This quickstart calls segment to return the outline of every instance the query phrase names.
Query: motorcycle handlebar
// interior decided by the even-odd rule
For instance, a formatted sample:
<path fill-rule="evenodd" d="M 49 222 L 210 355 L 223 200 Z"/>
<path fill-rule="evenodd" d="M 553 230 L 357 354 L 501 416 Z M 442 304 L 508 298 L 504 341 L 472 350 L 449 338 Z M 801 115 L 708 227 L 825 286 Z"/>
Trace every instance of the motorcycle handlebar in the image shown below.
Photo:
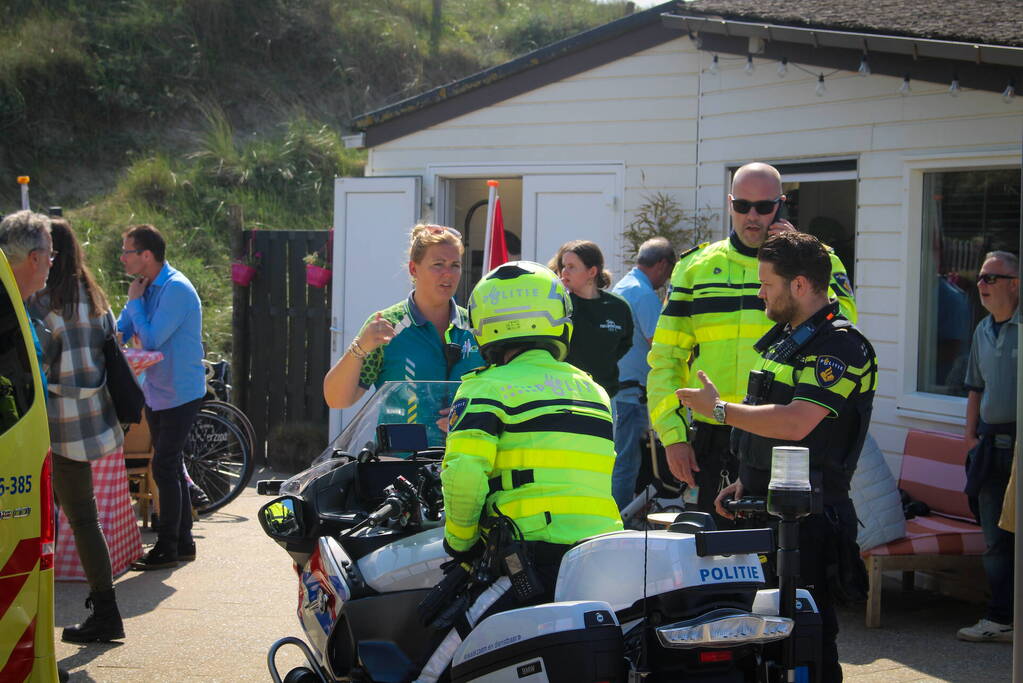
<path fill-rule="evenodd" d="M 387 520 L 398 516 L 401 511 L 401 502 L 395 498 L 388 498 L 377 510 L 371 513 L 367 521 L 372 526 L 377 526 Z"/>

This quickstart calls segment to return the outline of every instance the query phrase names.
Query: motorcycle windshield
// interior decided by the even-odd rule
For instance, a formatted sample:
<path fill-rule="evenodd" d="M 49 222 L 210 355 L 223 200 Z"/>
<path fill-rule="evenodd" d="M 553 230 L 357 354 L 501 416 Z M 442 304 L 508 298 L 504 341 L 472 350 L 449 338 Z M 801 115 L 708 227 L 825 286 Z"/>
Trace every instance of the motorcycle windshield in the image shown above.
<path fill-rule="evenodd" d="M 438 425 L 438 420 L 445 420 L 438 411 L 450 407 L 460 382 L 450 381 L 402 381 L 384 383 L 368 400 L 339 436 L 313 461 L 309 469 L 296 475 L 281 487 L 281 493 L 298 493 L 309 480 L 332 468 L 331 462 L 335 450 L 355 457 L 364 447 L 376 452 L 378 446 L 376 429 L 379 424 L 410 423 L 424 424 L 426 429 L 429 448 L 444 448 L 446 433 Z"/>

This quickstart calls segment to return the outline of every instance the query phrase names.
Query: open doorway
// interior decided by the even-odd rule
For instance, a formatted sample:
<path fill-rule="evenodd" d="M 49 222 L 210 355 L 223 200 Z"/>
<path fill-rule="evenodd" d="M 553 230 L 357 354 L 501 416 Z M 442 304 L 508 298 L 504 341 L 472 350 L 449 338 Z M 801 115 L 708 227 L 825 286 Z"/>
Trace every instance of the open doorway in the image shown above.
<path fill-rule="evenodd" d="M 814 181 L 783 182 L 783 187 L 786 197 L 786 209 L 789 219 L 799 230 L 814 235 L 825 244 L 833 248 L 845 266 L 850 279 L 855 285 L 855 228 L 856 206 L 856 180 Z"/>
<path fill-rule="evenodd" d="M 464 306 L 472 289 L 482 276 L 482 270 L 487 212 L 488 187 L 486 178 L 459 178 L 448 180 L 449 203 L 452 213 L 448 219 L 451 225 L 462 233 L 465 246 L 465 258 L 463 262 L 463 276 L 455 299 Z M 493 178 L 500 182 L 497 193 L 500 198 L 507 246 L 510 260 L 517 260 L 522 252 L 522 194 L 523 182 L 521 177 Z"/>

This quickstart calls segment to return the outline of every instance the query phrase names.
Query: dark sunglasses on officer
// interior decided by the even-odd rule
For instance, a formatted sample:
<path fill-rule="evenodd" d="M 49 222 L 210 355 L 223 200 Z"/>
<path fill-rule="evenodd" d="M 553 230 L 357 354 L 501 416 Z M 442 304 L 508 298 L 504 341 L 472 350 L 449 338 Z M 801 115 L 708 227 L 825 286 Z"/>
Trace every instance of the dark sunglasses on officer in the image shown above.
<path fill-rule="evenodd" d="M 767 215 L 774 212 L 778 204 L 782 201 L 782 197 L 780 196 L 773 200 L 750 201 L 745 199 L 733 198 L 731 201 L 732 208 L 738 213 L 744 215 L 754 208 L 759 215 Z"/>

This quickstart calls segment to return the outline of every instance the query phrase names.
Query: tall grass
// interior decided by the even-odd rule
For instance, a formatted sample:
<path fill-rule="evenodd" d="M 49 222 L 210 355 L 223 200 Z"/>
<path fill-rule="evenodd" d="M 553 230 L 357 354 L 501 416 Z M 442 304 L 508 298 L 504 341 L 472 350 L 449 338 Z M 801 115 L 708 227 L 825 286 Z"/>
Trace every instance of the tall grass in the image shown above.
<path fill-rule="evenodd" d="M 119 261 L 122 232 L 131 224 L 148 223 L 158 226 L 168 242 L 168 261 L 190 278 L 203 301 L 205 342 L 210 350 L 227 354 L 231 347 L 230 223 L 228 218 L 230 207 L 241 207 L 247 227 L 265 229 L 326 229 L 331 223 L 332 180 L 337 176 L 361 175 L 365 155 L 344 148 L 336 131 L 301 117 L 284 123 L 262 137 L 240 141 L 225 117 L 211 109 L 206 128 L 196 138 L 194 152 L 176 160 L 161 154 L 138 160 L 126 169 L 114 191 L 97 203 L 68 213 L 85 242 L 87 255 L 99 279 L 117 307 L 123 305 L 128 282 Z"/>
<path fill-rule="evenodd" d="M 499 63 L 546 43 L 622 16 L 624 3 L 598 4 L 590 0 L 443 0 L 439 41 L 431 43 L 432 0 L 3 0 L 0 4 L 0 213 L 17 205 L 16 175 L 31 174 L 34 206 L 62 204 L 84 240 L 91 264 L 117 307 L 123 305 L 127 283 L 119 262 L 121 234 L 129 224 L 153 223 L 167 236 L 169 260 L 191 278 L 204 302 L 207 347 L 224 352 L 230 349 L 230 208 L 241 207 L 247 226 L 265 229 L 322 229 L 330 225 L 333 177 L 361 174 L 366 156 L 344 148 L 339 133 L 358 114 Z"/>

